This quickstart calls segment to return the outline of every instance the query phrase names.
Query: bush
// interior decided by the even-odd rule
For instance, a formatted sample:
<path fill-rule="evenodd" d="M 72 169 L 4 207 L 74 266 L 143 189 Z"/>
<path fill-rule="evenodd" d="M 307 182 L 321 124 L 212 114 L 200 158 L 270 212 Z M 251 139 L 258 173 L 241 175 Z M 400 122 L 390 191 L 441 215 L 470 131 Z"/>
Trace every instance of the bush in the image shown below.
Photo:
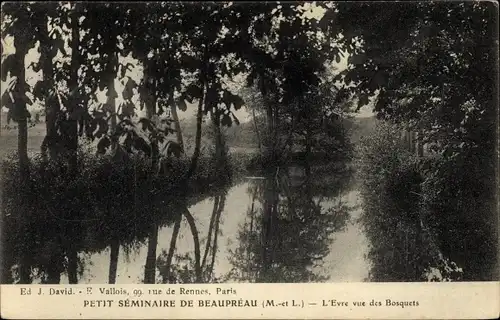
<path fill-rule="evenodd" d="M 497 236 L 495 190 L 494 166 L 491 159 L 479 153 L 465 150 L 451 157 L 436 154 L 420 158 L 407 152 L 399 141 L 400 131 L 397 127 L 382 123 L 373 136 L 363 141 L 358 152 L 358 173 L 364 210 L 362 221 L 371 246 L 369 256 L 372 263 L 372 279 L 377 281 L 462 280 L 493 280 L 497 278 L 496 270 L 497 260 Z"/>
<path fill-rule="evenodd" d="M 435 231 L 437 242 L 444 256 L 448 257 L 463 269 L 463 281 L 489 281 L 498 279 L 497 259 L 498 247 L 498 206 L 496 198 L 496 190 L 494 161 L 475 152 L 463 152 L 459 156 L 451 158 L 440 157 L 433 160 L 426 171 L 426 179 L 422 186 L 426 199 L 422 210 L 429 223 Z"/>
<path fill-rule="evenodd" d="M 363 214 L 361 218 L 370 246 L 368 257 L 372 264 L 370 276 L 373 281 L 422 281 L 428 267 L 439 263 L 439 250 L 433 246 L 435 241 L 432 232 L 422 216 L 421 207 L 425 197 L 422 193 L 421 186 L 424 178 L 422 174 L 420 160 L 413 154 L 406 150 L 400 139 L 400 128 L 386 123 L 380 123 L 377 127 L 374 135 L 361 141 L 357 159 L 357 179 L 360 183 L 360 190 L 363 203 Z"/>
<path fill-rule="evenodd" d="M 122 245 L 132 245 L 147 238 L 151 224 L 155 222 L 161 225 L 171 224 L 175 218 L 172 207 L 179 201 L 195 194 L 198 196 L 209 193 L 215 180 L 211 158 L 199 158 L 198 168 L 187 184 L 179 184 L 189 167 L 189 159 L 171 159 L 169 175 L 157 176 L 151 173 L 149 160 L 137 155 L 123 162 L 117 162 L 107 156 L 95 156 L 82 152 L 79 157 L 78 171 L 70 175 L 68 166 L 64 162 L 46 161 L 38 157 L 30 159 L 30 173 L 28 181 L 21 181 L 17 160 L 12 157 L 2 162 L 2 223 L 3 229 L 1 242 L 2 256 L 13 259 L 2 259 L 2 282 L 9 282 L 9 269 L 22 257 L 29 257 L 29 261 L 23 261 L 42 272 L 54 265 L 55 248 L 60 250 L 59 258 L 63 260 L 70 247 L 79 252 L 94 252 L 103 250 L 109 246 L 111 240 L 119 238 Z"/>

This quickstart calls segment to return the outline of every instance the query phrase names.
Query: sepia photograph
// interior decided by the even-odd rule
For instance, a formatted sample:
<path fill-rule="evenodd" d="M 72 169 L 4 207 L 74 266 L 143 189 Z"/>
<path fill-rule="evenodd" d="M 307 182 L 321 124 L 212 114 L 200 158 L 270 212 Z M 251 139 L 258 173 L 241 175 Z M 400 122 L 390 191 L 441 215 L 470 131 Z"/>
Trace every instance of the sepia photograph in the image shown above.
<path fill-rule="evenodd" d="M 34 2 L 3 2 L 1 25 L 0 197 L 1 203 L 0 271 L 2 284 L 206 284 L 273 283 L 472 282 L 499 280 L 498 123 L 498 2 L 486 1 L 353 2 L 311 1 L 281 2 Z"/>

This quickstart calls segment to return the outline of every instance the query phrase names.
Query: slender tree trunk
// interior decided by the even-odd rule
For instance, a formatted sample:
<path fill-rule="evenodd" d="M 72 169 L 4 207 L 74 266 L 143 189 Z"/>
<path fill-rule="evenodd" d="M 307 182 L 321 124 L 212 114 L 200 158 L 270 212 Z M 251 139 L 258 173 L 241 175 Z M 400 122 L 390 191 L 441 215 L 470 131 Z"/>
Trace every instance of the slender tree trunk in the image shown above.
<path fill-rule="evenodd" d="M 180 124 L 180 123 L 177 112 L 177 107 L 174 102 L 173 99 L 173 94 L 171 94 L 169 100 L 170 98 L 170 103 L 172 116 L 174 123 L 174 127 L 176 131 L 176 135 L 177 141 L 181 149 L 181 152 L 184 152 L 184 145 L 183 141 L 182 130 Z"/>
<path fill-rule="evenodd" d="M 221 178 L 227 173 L 224 167 L 225 161 L 224 142 L 224 138 L 221 131 L 220 121 L 220 117 L 218 113 L 212 109 L 211 114 L 212 125 L 215 135 L 215 160 L 216 176 Z"/>
<path fill-rule="evenodd" d="M 260 133 L 257 122 L 256 118 L 255 109 L 256 108 L 252 107 L 252 112 L 253 122 L 256 134 L 258 146 L 259 152 L 262 153 L 262 147 Z"/>
<path fill-rule="evenodd" d="M 423 157 L 424 155 L 424 145 L 421 132 L 417 132 L 417 138 L 418 136 L 417 145 L 417 154 L 419 157 Z"/>
<path fill-rule="evenodd" d="M 110 249 L 110 259 L 109 270 L 108 283 L 111 284 L 115 284 L 116 282 L 117 270 L 118 260 L 120 245 L 119 241 L 117 238 L 113 238 L 111 242 Z"/>
<path fill-rule="evenodd" d="M 156 222 L 152 224 L 150 233 L 149 235 L 147 256 L 145 266 L 144 284 L 155 284 L 156 266 L 156 252 L 158 241 L 158 226 Z"/>
<path fill-rule="evenodd" d="M 165 277 L 164 275 L 163 283 L 171 283 L 170 275 L 171 273 L 171 266 L 176 247 L 176 243 L 180 229 L 182 218 L 182 214 L 179 213 L 174 225 L 173 231 L 170 243 L 168 255 L 167 254 L 166 268 Z"/>
<path fill-rule="evenodd" d="M 15 90 L 15 108 L 16 120 L 18 123 L 18 150 L 20 177 L 20 182 L 25 190 L 29 190 L 29 160 L 27 150 L 28 135 L 27 116 L 28 112 L 26 107 L 25 92 L 26 85 L 25 76 L 25 65 L 24 60 L 27 53 L 26 41 L 22 35 L 16 35 L 14 38 L 14 45 L 16 49 L 15 58 L 17 62 L 18 69 L 16 70 L 18 79 Z M 31 269 L 29 261 L 29 256 L 24 247 L 19 262 L 20 284 L 26 284 L 31 283 Z M 23 217 L 21 220 L 23 224 L 28 224 Z"/>
<path fill-rule="evenodd" d="M 61 242 L 60 236 L 59 235 L 54 238 L 53 246 L 49 247 L 51 254 L 50 260 L 47 269 L 45 283 L 50 284 L 60 284 L 61 274 L 64 270 L 64 259 L 65 257 L 62 251 Z"/>
<path fill-rule="evenodd" d="M 214 238 L 212 250 L 212 257 L 210 266 L 208 270 L 208 281 L 210 281 L 212 277 L 215 262 L 215 258 L 217 253 L 217 249 L 218 237 L 220 225 L 220 219 L 225 206 L 225 195 L 222 195 L 221 198 L 218 209 L 217 216 L 215 223 Z"/>
<path fill-rule="evenodd" d="M 216 160 L 217 160 L 219 165 L 221 164 L 220 163 L 223 159 L 224 145 L 220 124 L 220 120 L 219 115 L 216 115 L 213 122 L 214 127 L 215 131 L 215 135 L 216 141 L 215 140 L 216 154 Z"/>
<path fill-rule="evenodd" d="M 19 161 L 22 179 L 26 181 L 29 176 L 29 160 L 27 151 L 28 135 L 28 130 L 27 119 L 25 118 L 18 121 L 18 149 Z"/>
<path fill-rule="evenodd" d="M 202 128 L 203 112 L 203 107 L 204 99 L 205 98 L 201 97 L 198 103 L 197 111 L 196 124 L 195 148 L 191 161 L 188 173 L 187 174 L 187 178 L 190 178 L 194 173 L 197 167 L 198 158 L 200 156 Z M 205 86 L 202 86 L 203 92 Z"/>
<path fill-rule="evenodd" d="M 66 139 L 67 139 L 66 146 L 69 158 L 69 172 L 70 176 L 75 176 L 78 170 L 77 165 L 78 133 L 78 123 L 75 112 L 79 102 L 78 95 L 79 90 L 78 85 L 79 51 L 79 37 L 80 37 L 78 21 L 79 17 L 78 13 L 75 8 L 71 15 L 71 43 L 72 53 L 70 65 L 70 71 L 68 83 L 69 92 L 71 92 L 68 103 L 66 107 L 68 111 Z M 68 277 L 70 285 L 78 283 L 77 269 L 78 265 L 78 256 L 77 251 L 73 243 L 68 239 L 70 242 L 67 249 L 68 265 Z"/>
<path fill-rule="evenodd" d="M 200 76 L 201 96 L 199 100 L 197 109 L 196 128 L 195 145 L 195 149 L 191 161 L 186 180 L 190 178 L 194 173 L 197 167 L 198 159 L 200 155 L 201 143 L 203 112 L 203 105 L 209 105 L 212 101 L 207 101 L 208 85 L 207 81 L 208 63 L 208 46 L 206 43 L 205 46 L 203 56 L 203 64 L 200 70 Z"/>
<path fill-rule="evenodd" d="M 32 282 L 31 271 L 31 261 L 30 256 L 27 251 L 29 250 L 26 247 L 26 243 L 23 243 L 21 249 L 22 250 L 20 256 L 18 263 L 19 271 L 19 284 L 29 284 Z M 24 232 L 27 234 L 29 232 L 29 228 L 27 227 L 27 223 L 25 220 L 25 218 L 21 218 L 21 222 L 23 225 Z"/>
<path fill-rule="evenodd" d="M 274 144 L 273 149 L 275 156 L 276 160 L 277 159 L 279 155 L 277 151 L 279 147 L 280 141 L 280 134 L 279 104 L 277 103 L 272 106 L 274 106 L 273 111 L 273 128 L 274 132 L 273 139 Z"/>
<path fill-rule="evenodd" d="M 253 195 L 252 199 L 252 203 L 250 211 L 250 221 L 249 234 L 250 236 L 248 240 L 247 253 L 247 259 L 248 267 L 247 276 L 249 280 L 253 278 L 251 271 L 252 262 L 251 261 L 251 251 L 250 240 L 253 235 L 254 229 L 254 208 L 256 196 L 256 192 L 254 192 Z"/>
<path fill-rule="evenodd" d="M 72 239 L 66 239 L 66 253 L 68 260 L 68 264 L 67 268 L 68 278 L 70 284 L 77 284 L 78 282 L 77 267 L 78 269 L 78 258 L 77 249 L 74 242 L 72 242 Z M 70 225 L 66 227 L 67 229 L 67 234 L 75 234 L 78 232 L 78 228 L 74 225 Z"/>
<path fill-rule="evenodd" d="M 45 95 L 45 108 L 46 136 L 44 140 L 44 144 L 42 146 L 42 154 L 45 158 L 48 150 L 48 152 L 50 159 L 55 159 L 57 154 L 56 147 L 56 118 L 59 111 L 59 107 L 57 103 L 53 103 L 53 99 L 49 99 L 49 95 Z M 44 17 L 42 32 L 41 36 L 43 40 L 40 42 L 41 50 L 41 58 L 43 77 L 43 83 L 46 90 L 54 88 L 53 82 L 54 76 L 52 59 L 53 57 L 51 52 L 49 32 L 47 24 L 47 17 Z"/>
<path fill-rule="evenodd" d="M 414 281 L 420 281 L 420 277 L 422 276 L 422 267 L 421 265 L 422 261 L 421 257 L 423 253 L 422 250 L 423 249 L 422 244 L 422 221 L 419 213 L 415 222 L 415 226 L 416 234 L 415 240 L 414 257 L 415 257 L 414 262 L 414 269 L 415 273 L 414 277 Z"/>
<path fill-rule="evenodd" d="M 16 89 L 17 94 L 15 98 L 15 101 L 17 112 L 14 113 L 18 116 L 17 120 L 18 124 L 18 152 L 21 177 L 27 179 L 29 174 L 29 162 L 27 150 L 28 135 L 27 116 L 28 113 L 26 105 L 26 101 L 24 98 L 26 93 L 25 66 L 24 60 L 27 53 L 26 42 L 20 37 L 14 37 L 14 45 L 16 49 L 15 57 L 16 57 L 18 69 Z"/>
<path fill-rule="evenodd" d="M 57 253 L 53 253 L 50 261 L 50 265 L 48 267 L 47 273 L 47 277 L 45 283 L 50 284 L 58 284 L 60 283 L 61 275 L 61 270 L 63 262 L 62 258 L 65 258 Z"/>
<path fill-rule="evenodd" d="M 412 130 L 410 134 L 411 144 L 411 150 L 410 150 L 412 154 L 416 155 L 416 135 L 415 131 Z"/>
<path fill-rule="evenodd" d="M 156 113 L 156 107 L 157 99 L 155 90 L 156 86 L 156 81 L 153 84 L 153 89 L 149 91 L 149 93 L 146 102 L 145 100 L 146 106 L 146 115 L 147 119 L 152 120 Z M 153 172 L 158 167 L 159 155 L 159 146 L 158 141 L 152 141 L 151 164 Z M 146 82 L 149 83 L 149 76 L 146 70 L 145 76 Z"/>
<path fill-rule="evenodd" d="M 200 260 L 200 245 L 198 232 L 197 230 L 195 221 L 193 217 L 187 208 L 184 208 L 184 209 L 183 213 L 190 227 L 191 232 L 193 237 L 195 253 L 195 266 L 196 282 L 201 284 L 202 280 L 202 276 Z"/>
<path fill-rule="evenodd" d="M 72 244 L 70 247 L 68 251 L 68 280 L 70 284 L 77 284 L 78 282 L 78 277 L 77 273 L 78 261 L 77 252 L 75 248 L 74 249 Z"/>
<path fill-rule="evenodd" d="M 68 119 L 68 144 L 70 171 L 75 174 L 77 168 L 78 131 L 78 121 L 75 110 L 78 108 L 79 101 L 78 94 L 79 89 L 78 86 L 78 78 L 79 58 L 80 52 L 79 48 L 80 42 L 79 40 L 80 34 L 78 22 L 79 16 L 76 10 L 71 15 L 71 27 L 72 31 L 71 42 L 72 53 L 70 67 L 70 74 L 68 84 L 69 89 L 72 94 L 70 97 L 68 106 L 66 106 L 69 114 Z"/>
<path fill-rule="evenodd" d="M 212 234 L 216 217 L 217 215 L 218 210 L 219 198 L 217 195 L 214 199 L 214 202 L 213 209 L 210 221 L 206 244 L 205 249 L 204 255 L 203 257 L 201 266 L 202 270 L 204 270 L 206 265 L 206 261 L 211 242 Z"/>
<path fill-rule="evenodd" d="M 149 95 L 148 100 L 146 103 L 146 117 L 151 120 L 156 113 L 156 105 L 157 101 L 156 96 L 156 92 L 153 91 L 155 90 L 154 88 L 156 88 L 156 81 L 153 81 L 153 86 L 153 90 L 149 91 Z"/>
<path fill-rule="evenodd" d="M 116 103 L 116 96 L 115 98 L 116 92 L 114 82 L 114 77 L 113 80 L 109 82 L 107 95 L 108 95 L 107 99 L 107 103 L 112 111 L 112 115 L 110 119 L 110 127 L 112 133 L 116 130 L 117 124 Z"/>
<path fill-rule="evenodd" d="M 110 120 L 110 130 L 113 134 L 116 130 L 117 124 L 117 119 L 116 100 L 117 94 L 115 86 L 115 79 L 118 67 L 118 56 L 116 52 L 112 51 L 108 53 L 109 57 L 107 62 L 106 71 L 110 79 L 107 85 L 107 103 L 112 114 Z M 118 142 L 117 140 L 113 139 L 111 146 L 112 150 L 116 150 Z M 109 35 L 111 41 L 115 41 L 113 44 L 116 44 L 116 37 L 113 35 Z"/>
<path fill-rule="evenodd" d="M 266 149 L 268 149 L 267 152 L 271 159 L 274 161 L 275 142 L 273 138 L 274 134 L 274 129 L 275 131 L 274 124 L 273 109 L 269 102 L 265 99 L 264 99 L 266 107 L 266 111 L 268 126 L 268 145 Z"/>
<path fill-rule="evenodd" d="M 261 240 L 261 268 L 259 276 L 258 282 L 268 282 L 269 272 L 271 262 L 270 258 L 272 223 L 273 207 L 274 203 L 273 199 L 274 185 L 275 183 L 273 178 L 268 178 L 265 183 L 264 200 L 264 208 L 262 217 Z"/>

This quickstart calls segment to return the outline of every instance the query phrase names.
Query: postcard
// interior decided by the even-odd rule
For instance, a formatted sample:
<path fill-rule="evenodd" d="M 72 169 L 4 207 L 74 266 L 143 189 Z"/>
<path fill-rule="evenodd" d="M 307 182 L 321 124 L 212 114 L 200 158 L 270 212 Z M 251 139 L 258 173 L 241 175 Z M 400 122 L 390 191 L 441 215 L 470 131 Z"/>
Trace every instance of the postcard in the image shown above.
<path fill-rule="evenodd" d="M 9 319 L 216 319 L 462 319 L 497 318 L 500 314 L 499 249 L 498 95 L 499 87 L 498 3 L 493 1 L 387 2 L 7 2 L 2 5 L 2 42 L 0 135 L 1 233 L 0 241 L 1 317 Z"/>

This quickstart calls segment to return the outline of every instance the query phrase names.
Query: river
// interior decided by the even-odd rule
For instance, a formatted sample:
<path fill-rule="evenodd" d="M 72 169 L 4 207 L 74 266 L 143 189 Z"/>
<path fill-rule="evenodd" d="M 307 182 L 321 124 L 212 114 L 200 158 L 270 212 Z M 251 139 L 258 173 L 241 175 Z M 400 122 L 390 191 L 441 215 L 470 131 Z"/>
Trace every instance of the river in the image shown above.
<path fill-rule="evenodd" d="M 214 240 L 216 229 L 211 234 L 211 246 L 217 241 L 217 247 L 214 259 L 213 274 L 208 282 L 269 282 L 362 282 L 368 277 L 369 264 L 365 257 L 368 245 L 358 220 L 361 211 L 359 193 L 354 189 L 341 190 L 334 196 L 326 196 L 307 192 L 300 188 L 288 192 L 288 197 L 277 194 L 266 195 L 266 185 L 268 181 L 259 179 L 248 179 L 222 192 L 218 199 L 219 205 L 223 202 L 216 240 Z M 148 252 L 148 241 L 133 248 L 120 246 L 116 275 L 116 284 L 140 283 L 144 280 L 145 264 Z M 108 282 L 110 247 L 100 252 L 90 254 L 78 253 L 84 267 L 78 283 L 100 284 Z M 195 220 L 200 240 L 201 253 L 203 257 L 216 197 L 210 197 L 193 205 L 188 208 Z M 176 255 L 180 256 L 184 255 L 193 258 L 194 242 L 188 223 L 183 218 L 176 246 Z M 164 256 L 168 252 L 173 230 L 173 226 L 160 226 L 158 233 L 156 251 L 158 256 Z M 265 232 L 266 210 L 272 210 L 274 204 L 278 217 L 270 234 Z M 156 282 L 161 284 L 162 278 L 160 272 L 156 268 Z M 61 274 L 61 283 L 69 283 L 66 274 Z M 207 254 L 207 267 L 213 254 L 213 250 Z M 173 265 L 179 266 L 179 260 L 174 258 Z M 291 209 L 296 217 L 289 218 Z"/>

